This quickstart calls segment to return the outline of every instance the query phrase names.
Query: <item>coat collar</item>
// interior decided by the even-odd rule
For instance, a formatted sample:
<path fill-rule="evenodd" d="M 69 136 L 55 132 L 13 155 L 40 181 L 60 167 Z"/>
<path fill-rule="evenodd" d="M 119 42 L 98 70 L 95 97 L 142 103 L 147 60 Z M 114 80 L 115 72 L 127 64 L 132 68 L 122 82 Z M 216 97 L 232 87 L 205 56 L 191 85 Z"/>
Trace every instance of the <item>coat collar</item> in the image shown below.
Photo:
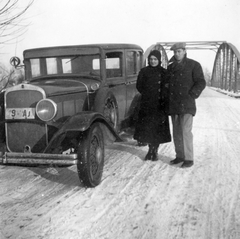
<path fill-rule="evenodd" d="M 186 61 L 187 57 L 186 58 L 186 53 L 185 55 L 181 62 L 179 63 L 177 61 L 175 57 L 174 58 L 174 54 L 169 61 L 169 63 L 174 63 L 180 64 Z"/>

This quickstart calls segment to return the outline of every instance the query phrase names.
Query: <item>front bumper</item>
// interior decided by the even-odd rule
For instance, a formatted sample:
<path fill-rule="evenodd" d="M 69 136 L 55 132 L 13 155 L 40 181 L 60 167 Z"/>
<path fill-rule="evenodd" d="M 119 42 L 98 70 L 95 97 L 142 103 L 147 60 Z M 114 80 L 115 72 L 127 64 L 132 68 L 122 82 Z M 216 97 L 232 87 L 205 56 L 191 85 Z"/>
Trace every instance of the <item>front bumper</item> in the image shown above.
<path fill-rule="evenodd" d="M 16 153 L 8 152 L 4 153 L 0 152 L 0 164 L 5 164 L 26 165 L 52 165 L 67 166 L 76 165 L 78 160 L 77 159 L 77 154 L 52 154 L 32 153 Z"/>

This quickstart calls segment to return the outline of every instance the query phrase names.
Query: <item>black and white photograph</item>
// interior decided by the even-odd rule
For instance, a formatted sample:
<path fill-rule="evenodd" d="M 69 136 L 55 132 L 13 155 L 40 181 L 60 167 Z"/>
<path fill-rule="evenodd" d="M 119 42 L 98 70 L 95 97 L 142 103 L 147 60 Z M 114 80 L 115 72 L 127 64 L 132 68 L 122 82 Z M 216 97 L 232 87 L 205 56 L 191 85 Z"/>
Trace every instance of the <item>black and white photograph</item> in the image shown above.
<path fill-rule="evenodd" d="M 70 0 L 0 0 L 0 239 L 240 239 L 240 233 L 240 16 L 240 0 L 147 0 Z"/>

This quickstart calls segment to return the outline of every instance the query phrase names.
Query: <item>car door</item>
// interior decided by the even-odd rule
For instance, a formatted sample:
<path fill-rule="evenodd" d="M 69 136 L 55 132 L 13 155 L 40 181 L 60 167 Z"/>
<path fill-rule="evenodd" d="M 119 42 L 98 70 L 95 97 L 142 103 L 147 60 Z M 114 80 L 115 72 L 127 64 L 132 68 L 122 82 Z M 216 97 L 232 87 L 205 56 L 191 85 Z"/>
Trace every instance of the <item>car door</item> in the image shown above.
<path fill-rule="evenodd" d="M 126 110 L 126 118 L 128 115 L 128 113 L 131 106 L 133 100 L 136 94 L 138 93 L 136 87 L 136 83 L 138 74 L 142 66 L 142 53 L 140 50 L 128 49 L 125 51 L 126 57 L 126 80 L 127 92 L 126 99 L 127 103 Z"/>
<path fill-rule="evenodd" d="M 123 70 L 123 63 L 124 51 L 122 50 L 117 50 L 113 51 L 107 51 L 105 56 L 106 70 L 106 81 L 109 88 L 113 94 L 117 102 L 118 112 L 119 121 L 121 122 L 124 118 L 125 117 L 126 105 L 126 90 L 125 73 Z"/>

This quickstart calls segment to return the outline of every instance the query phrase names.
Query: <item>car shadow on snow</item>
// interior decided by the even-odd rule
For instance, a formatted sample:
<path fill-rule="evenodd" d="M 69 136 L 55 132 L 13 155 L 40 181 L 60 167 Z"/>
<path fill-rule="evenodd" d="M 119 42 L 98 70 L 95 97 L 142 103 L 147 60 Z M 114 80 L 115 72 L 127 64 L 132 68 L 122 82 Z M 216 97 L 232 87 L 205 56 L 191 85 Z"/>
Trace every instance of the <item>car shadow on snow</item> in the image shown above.
<path fill-rule="evenodd" d="M 38 167 L 28 167 L 29 171 L 30 170 L 37 175 L 41 176 L 40 177 L 52 182 L 56 182 L 67 186 L 75 186 L 84 187 L 84 184 L 80 182 L 77 171 L 76 166 L 64 167 L 40 166 Z"/>

